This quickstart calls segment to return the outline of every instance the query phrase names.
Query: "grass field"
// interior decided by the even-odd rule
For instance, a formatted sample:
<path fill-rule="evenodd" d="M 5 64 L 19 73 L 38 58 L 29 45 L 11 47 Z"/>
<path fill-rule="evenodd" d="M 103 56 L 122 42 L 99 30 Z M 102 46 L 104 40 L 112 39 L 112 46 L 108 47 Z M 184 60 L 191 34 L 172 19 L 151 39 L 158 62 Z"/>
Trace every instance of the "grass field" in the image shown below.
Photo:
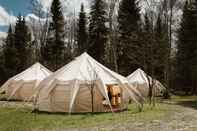
<path fill-rule="evenodd" d="M 143 111 L 139 113 L 137 106 L 135 105 L 129 105 L 129 107 L 128 111 L 123 112 L 119 113 L 109 113 L 87 114 L 77 114 L 73 115 L 59 114 L 36 113 L 31 113 L 32 109 L 28 107 L 24 108 L 16 108 L 8 106 L 0 107 L 0 131 L 49 131 L 61 129 L 78 128 L 85 128 L 98 126 L 113 125 L 119 124 L 121 123 L 144 122 L 156 120 L 163 120 L 168 119 L 168 117 L 176 111 L 176 110 L 173 103 L 178 104 L 183 104 L 183 106 L 189 106 L 189 102 L 193 101 L 197 101 L 197 97 L 173 97 L 172 100 L 168 103 L 158 103 L 157 102 L 156 107 L 153 108 L 148 105 L 145 105 Z M 197 103 L 191 104 L 195 107 L 197 107 Z"/>
<path fill-rule="evenodd" d="M 146 104 L 142 112 L 139 112 L 137 107 L 135 105 L 131 105 L 129 106 L 129 110 L 124 112 L 118 113 L 110 113 L 88 114 L 78 114 L 72 115 L 58 114 L 36 113 L 31 113 L 31 109 L 25 108 L 17 108 L 19 109 L 3 107 L 5 108 L 0 108 L 0 131 L 14 130 L 15 131 L 25 131 L 33 129 L 43 129 L 70 128 L 74 128 L 87 127 L 103 125 L 108 124 L 114 124 L 123 122 L 142 121 L 147 121 L 155 119 L 159 119 L 166 116 L 166 113 L 168 113 L 168 107 L 165 105 L 159 104 L 158 103 L 156 107 L 151 109 L 152 108 L 147 105 Z"/>

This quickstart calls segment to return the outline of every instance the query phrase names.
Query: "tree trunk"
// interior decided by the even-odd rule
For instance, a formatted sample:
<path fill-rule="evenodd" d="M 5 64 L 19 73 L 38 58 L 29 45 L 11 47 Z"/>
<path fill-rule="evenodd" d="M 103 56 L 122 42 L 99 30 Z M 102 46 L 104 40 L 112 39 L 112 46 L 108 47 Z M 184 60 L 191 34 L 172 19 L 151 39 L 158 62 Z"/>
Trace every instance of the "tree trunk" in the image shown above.
<path fill-rule="evenodd" d="M 109 38 L 109 45 L 110 43 L 109 47 L 112 49 L 110 49 L 111 51 L 109 57 L 112 57 L 109 59 L 110 61 L 109 63 L 114 65 L 113 68 L 117 73 L 118 71 L 117 57 L 116 50 L 116 42 L 115 38 L 117 37 L 115 32 L 113 30 L 113 16 L 115 8 L 115 7 L 117 0 L 111 0 L 109 8 L 109 31 L 110 29 Z"/>
<path fill-rule="evenodd" d="M 170 81 L 170 77 L 171 67 L 170 69 L 171 65 L 170 58 L 171 53 L 172 37 L 172 24 L 173 10 L 173 6 L 175 1 L 171 0 L 170 3 L 170 19 L 169 21 L 170 23 L 168 27 L 169 27 L 169 45 L 167 51 L 168 51 L 168 55 L 166 56 L 167 58 L 165 73 L 166 72 L 165 76 L 166 74 L 165 78 L 166 84 L 166 91 L 164 95 L 164 98 L 167 99 L 171 96 L 169 95 L 170 91 L 169 90 L 171 86 Z M 168 24 L 168 19 L 166 15 L 166 24 Z"/>

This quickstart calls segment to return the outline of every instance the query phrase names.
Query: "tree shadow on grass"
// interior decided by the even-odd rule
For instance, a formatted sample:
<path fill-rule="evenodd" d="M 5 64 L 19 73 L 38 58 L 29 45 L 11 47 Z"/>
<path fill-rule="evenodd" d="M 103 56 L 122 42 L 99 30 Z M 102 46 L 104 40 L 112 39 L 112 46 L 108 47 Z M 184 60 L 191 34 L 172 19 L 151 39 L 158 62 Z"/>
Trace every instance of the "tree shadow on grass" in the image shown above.
<path fill-rule="evenodd" d="M 175 104 L 180 105 L 186 107 L 192 108 L 197 110 L 197 100 L 188 100 L 184 101 L 180 101 Z"/>

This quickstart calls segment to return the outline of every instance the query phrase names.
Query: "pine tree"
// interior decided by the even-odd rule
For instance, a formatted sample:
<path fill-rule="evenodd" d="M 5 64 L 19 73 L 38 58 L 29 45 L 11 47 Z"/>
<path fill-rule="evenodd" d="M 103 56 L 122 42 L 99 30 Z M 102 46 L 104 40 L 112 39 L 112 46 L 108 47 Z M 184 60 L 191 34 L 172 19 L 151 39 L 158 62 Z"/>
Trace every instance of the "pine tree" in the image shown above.
<path fill-rule="evenodd" d="M 166 90 L 165 94 L 164 92 L 164 97 L 167 98 L 171 97 L 169 95 L 169 76 L 170 78 L 169 73 L 170 73 L 169 70 L 170 65 L 169 65 L 171 60 L 170 56 L 170 52 L 171 52 L 169 39 L 168 32 L 168 25 L 165 24 L 164 19 L 162 22 L 162 17 L 159 13 L 155 27 L 155 32 L 154 30 L 155 37 L 154 52 L 155 58 L 154 56 L 155 64 L 155 78 L 159 80 L 164 84 L 165 84 Z"/>
<path fill-rule="evenodd" d="M 144 17 L 145 20 L 143 30 L 144 30 L 143 39 L 145 41 L 141 41 L 143 42 L 143 46 L 142 51 L 143 49 L 142 53 L 143 51 L 143 61 L 144 61 L 143 63 L 144 71 L 148 73 L 150 73 L 150 62 L 151 64 L 150 60 L 151 60 L 150 52 L 153 41 L 153 39 L 151 39 L 153 35 L 152 29 L 151 22 L 149 19 L 147 12 Z"/>
<path fill-rule="evenodd" d="M 4 58 L 4 64 L 3 64 L 5 68 L 6 72 L 6 77 L 5 75 L 6 79 L 7 79 L 16 74 L 17 72 L 17 65 L 20 63 L 18 63 L 19 61 L 17 57 L 19 55 L 17 55 L 18 53 L 15 47 L 14 40 L 14 36 L 11 25 L 10 24 L 7 37 L 5 43 L 3 50 Z"/>
<path fill-rule="evenodd" d="M 162 19 L 162 15 L 158 14 L 156 22 L 156 23 L 153 27 L 153 21 L 150 21 L 148 15 L 149 14 L 145 14 L 145 23 L 143 28 L 143 32 L 142 49 L 141 51 L 144 57 L 141 57 L 141 58 L 144 62 L 143 66 L 145 71 L 154 79 L 159 79 L 163 83 L 165 78 L 165 74 L 168 57 L 169 50 L 168 39 L 168 31 L 165 29 L 167 29 Z M 151 104 L 154 97 L 154 90 L 152 90 L 154 85 L 153 85 L 149 83 L 149 96 Z M 153 83 L 154 83 L 154 81 L 150 82 Z"/>
<path fill-rule="evenodd" d="M 154 57 L 155 55 L 154 60 L 156 61 L 155 64 L 155 77 L 161 81 L 165 82 L 164 81 L 165 77 L 165 67 L 168 63 L 167 64 L 168 54 L 168 40 L 167 36 L 168 38 L 167 30 L 165 30 L 165 24 L 162 23 L 162 21 L 161 17 L 162 17 L 159 13 L 157 20 L 154 33 L 155 33 L 155 37 L 154 52 Z"/>
<path fill-rule="evenodd" d="M 144 17 L 145 21 L 144 29 L 147 34 L 150 33 L 151 29 L 152 31 L 150 22 L 147 12 Z"/>
<path fill-rule="evenodd" d="M 154 55 L 153 51 L 154 43 L 154 38 L 152 22 L 149 18 L 147 12 L 144 17 L 144 21 L 143 32 L 140 38 L 141 38 L 141 40 L 142 46 L 140 50 L 141 52 L 141 58 L 140 56 L 142 63 L 141 69 L 142 67 L 143 69 L 148 75 L 146 76 L 148 80 L 149 84 L 148 83 L 149 88 L 148 97 L 149 95 L 149 100 L 150 104 L 152 104 L 154 96 L 153 89 L 153 84 L 150 83 L 154 83 L 149 78 L 148 76 L 152 76 L 150 77 L 154 78 L 153 73 L 154 75 L 154 67 L 153 62 L 154 58 L 153 60 Z"/>
<path fill-rule="evenodd" d="M 64 40 L 65 26 L 64 28 L 65 22 L 64 17 L 62 12 L 61 9 L 61 4 L 59 0 L 53 0 L 51 7 L 51 12 L 52 20 L 49 26 L 48 32 L 48 36 L 47 41 L 42 50 L 42 56 L 46 61 L 46 65 L 53 70 L 57 70 L 59 68 L 64 64 L 65 64 L 64 59 Z"/>
<path fill-rule="evenodd" d="M 18 72 L 19 72 L 25 69 L 29 66 L 28 60 L 29 54 L 28 49 L 29 43 L 31 40 L 31 35 L 26 24 L 25 18 L 20 15 L 19 15 L 16 23 L 14 35 L 14 45 L 17 51 L 18 63 Z"/>
<path fill-rule="evenodd" d="M 6 80 L 6 73 L 4 63 L 4 59 L 5 61 L 4 56 L 4 50 L 3 46 L 0 46 L 0 75 L 1 73 L 0 78 L 0 84 L 3 84 Z"/>
<path fill-rule="evenodd" d="M 79 54 L 84 53 L 82 52 L 87 51 L 88 48 L 87 41 L 88 36 L 86 27 L 87 23 L 86 13 L 84 11 L 84 6 L 85 5 L 81 4 L 81 10 L 79 14 L 78 28 L 77 43 L 78 41 Z"/>
<path fill-rule="evenodd" d="M 94 0 L 92 5 L 91 7 L 90 16 L 89 33 L 89 43 L 90 47 L 89 48 L 88 53 L 97 60 L 102 63 L 104 63 L 104 59 L 105 47 L 108 37 L 108 30 L 106 26 L 107 19 L 106 4 L 104 1 L 105 0 Z"/>
<path fill-rule="evenodd" d="M 142 62 L 140 56 L 141 56 L 140 52 L 141 48 L 140 42 L 141 38 L 139 37 L 140 35 L 140 22 L 141 24 L 140 15 L 140 8 L 139 8 L 137 0 L 122 0 L 119 8 L 118 15 L 119 33 L 120 33 L 118 49 L 118 57 L 119 71 L 121 74 L 128 75 L 129 73 L 142 66 Z"/>
<path fill-rule="evenodd" d="M 177 77 L 179 85 L 179 87 L 182 87 L 182 90 L 185 90 L 187 94 L 188 93 L 190 92 L 195 93 L 193 92 L 197 93 L 197 87 L 196 89 L 197 83 L 196 79 L 197 75 L 197 58 L 197 51 L 196 53 L 197 47 L 197 36 L 196 38 L 197 30 L 197 19 L 196 14 L 197 10 L 196 5 L 197 1 L 190 3 L 189 3 L 186 1 L 183 12 L 182 23 L 181 21 L 181 26 L 178 33 L 178 44 L 177 49 L 178 47 L 177 60 L 177 72 L 178 76 Z"/>

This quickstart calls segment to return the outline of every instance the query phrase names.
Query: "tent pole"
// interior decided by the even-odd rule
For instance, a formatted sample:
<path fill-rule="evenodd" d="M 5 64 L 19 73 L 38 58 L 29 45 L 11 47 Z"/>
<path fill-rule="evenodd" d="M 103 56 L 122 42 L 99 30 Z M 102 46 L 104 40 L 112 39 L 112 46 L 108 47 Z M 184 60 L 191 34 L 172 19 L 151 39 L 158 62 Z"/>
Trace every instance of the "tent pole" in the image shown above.
<path fill-rule="evenodd" d="M 91 96 L 92 102 L 91 100 L 92 104 L 92 113 L 94 113 L 94 95 L 93 97 L 94 91 L 94 84 L 93 82 L 91 89 Z"/>

